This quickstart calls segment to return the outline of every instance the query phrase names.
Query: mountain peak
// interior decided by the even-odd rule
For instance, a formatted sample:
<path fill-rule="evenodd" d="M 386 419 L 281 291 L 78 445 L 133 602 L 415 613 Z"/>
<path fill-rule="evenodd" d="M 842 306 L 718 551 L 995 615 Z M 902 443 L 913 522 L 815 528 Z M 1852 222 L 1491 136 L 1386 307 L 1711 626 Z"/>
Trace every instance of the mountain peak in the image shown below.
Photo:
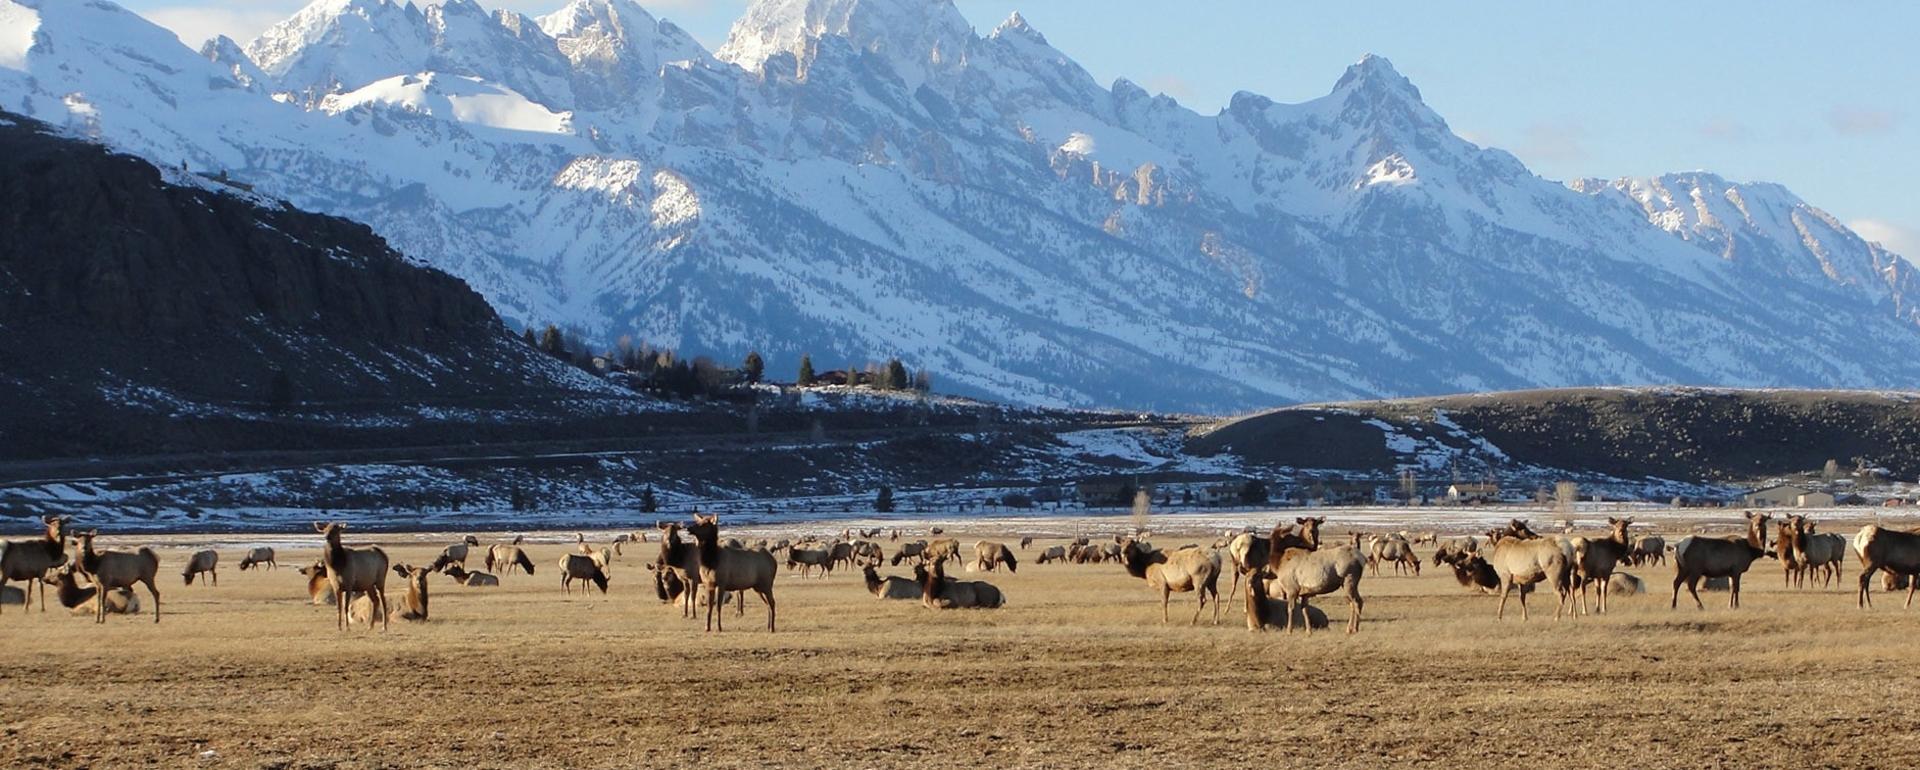
<path fill-rule="evenodd" d="M 804 64 L 811 61 L 812 42 L 825 37 L 844 37 L 856 49 L 889 60 L 903 77 L 913 80 L 924 79 L 927 68 L 961 62 L 974 33 L 951 0 L 757 0 L 732 28 L 728 41 L 716 53 L 718 58 L 757 72 L 768 58 L 780 53 L 794 53 Z"/>
<path fill-rule="evenodd" d="M 1370 53 L 1349 67 L 1333 87 L 1336 92 L 1344 90 L 1364 90 L 1401 93 L 1417 101 L 1421 100 L 1420 92 L 1406 77 L 1396 70 L 1390 61 L 1384 57 Z"/>
<path fill-rule="evenodd" d="M 1027 21 L 1021 13 L 1015 11 L 1004 21 L 993 30 L 990 37 L 999 38 L 1011 35 L 1016 35 L 1044 45 L 1048 43 L 1045 37 Z"/>

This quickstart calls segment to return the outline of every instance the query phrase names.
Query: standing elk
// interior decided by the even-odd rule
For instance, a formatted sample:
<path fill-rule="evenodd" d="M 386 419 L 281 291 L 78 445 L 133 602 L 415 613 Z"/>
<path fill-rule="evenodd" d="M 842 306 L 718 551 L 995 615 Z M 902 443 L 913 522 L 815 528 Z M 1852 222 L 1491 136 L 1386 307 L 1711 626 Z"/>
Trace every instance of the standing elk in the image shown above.
<path fill-rule="evenodd" d="M 211 549 L 203 549 L 192 554 L 182 572 L 185 585 L 192 585 L 196 576 L 202 573 L 209 575 L 213 586 L 217 587 L 217 575 L 218 553 Z M 203 580 L 203 585 L 208 581 Z"/>
<path fill-rule="evenodd" d="M 1020 539 L 1019 548 L 1022 551 L 1028 550 L 1034 542 L 1035 538 L 1031 536 L 1024 536 Z"/>
<path fill-rule="evenodd" d="M 82 573 L 89 577 L 95 587 L 104 591 L 127 588 L 137 583 L 145 584 L 153 600 L 155 624 L 160 622 L 160 599 L 156 580 L 159 563 L 158 555 L 150 548 L 142 547 L 135 552 L 109 551 L 97 552 L 92 545 L 98 530 L 90 530 L 79 536 L 77 565 Z M 106 603 L 97 603 L 96 623 L 105 623 Z"/>
<path fill-rule="evenodd" d="M 694 618 L 696 610 L 695 599 L 700 583 L 700 563 L 697 545 L 682 540 L 678 523 L 660 523 L 663 534 L 654 566 L 656 592 L 662 602 L 680 601 L 683 618 Z"/>
<path fill-rule="evenodd" d="M 324 535 L 325 545 L 322 560 L 326 568 L 326 577 L 336 598 L 337 630 L 345 630 L 352 597 L 355 593 L 370 593 L 373 604 L 373 618 L 380 619 L 383 631 L 390 627 L 387 609 L 386 579 L 389 563 L 386 553 L 377 546 L 350 548 L 342 544 L 342 534 L 347 525 L 339 522 L 313 522 L 314 529 Z"/>
<path fill-rule="evenodd" d="M 720 547 L 717 515 L 702 516 L 696 513 L 693 522 L 686 530 L 695 538 L 699 560 L 699 578 L 707 590 L 707 631 L 723 630 L 723 613 L 718 612 L 720 601 L 719 592 L 753 589 L 767 605 L 767 626 L 770 633 L 775 631 L 776 607 L 773 588 L 778 566 L 768 551 Z"/>
<path fill-rule="evenodd" d="M 1527 599 L 1536 584 L 1544 582 L 1553 589 L 1559 602 L 1555 617 L 1559 618 L 1567 599 L 1572 572 L 1571 560 L 1559 542 L 1532 536 L 1524 521 L 1516 519 L 1506 532 L 1501 533 L 1487 562 L 1501 578 L 1500 602 L 1495 618 L 1504 619 L 1504 607 L 1513 591 L 1518 588 L 1523 620 L 1530 619 Z"/>
<path fill-rule="evenodd" d="M 950 559 L 958 560 L 960 545 L 958 540 L 953 538 L 945 538 L 931 541 L 926 547 L 922 558 L 929 562 L 938 561 L 944 561 Z"/>
<path fill-rule="evenodd" d="M 1118 544 L 1122 562 L 1128 574 L 1146 581 L 1147 587 L 1160 591 L 1163 601 L 1163 624 L 1170 622 L 1169 611 L 1171 593 L 1196 592 L 1199 603 L 1190 624 L 1196 624 L 1211 594 L 1214 601 L 1214 623 L 1218 623 L 1219 607 L 1216 583 L 1222 568 L 1218 552 L 1204 552 L 1197 548 L 1182 549 L 1171 554 L 1143 548 L 1140 543 L 1130 538 L 1122 538 Z"/>
<path fill-rule="evenodd" d="M 1397 575 L 1409 571 L 1417 577 L 1421 567 L 1410 542 L 1400 534 L 1370 536 L 1367 560 L 1372 568 L 1374 576 L 1379 576 L 1382 564 L 1391 563 Z"/>
<path fill-rule="evenodd" d="M 244 571 L 265 564 L 265 569 L 272 570 L 277 569 L 276 554 L 272 547 L 251 547 L 238 566 L 239 570 Z"/>
<path fill-rule="evenodd" d="M 1036 559 L 1036 564 L 1046 564 L 1052 562 L 1064 562 L 1067 558 L 1066 546 L 1052 546 L 1043 550 Z"/>
<path fill-rule="evenodd" d="M 530 576 L 535 574 L 534 564 L 529 556 L 522 548 L 523 536 L 517 536 L 511 544 L 495 544 L 489 547 L 485 562 L 486 570 L 503 576 L 510 573 L 517 567 Z"/>
<path fill-rule="evenodd" d="M 1268 594 L 1267 583 L 1270 579 L 1262 566 L 1253 570 L 1249 575 L 1249 592 L 1247 596 L 1247 622 L 1250 631 L 1262 631 L 1270 627 L 1290 628 L 1293 623 L 1299 623 L 1310 630 L 1324 630 L 1330 627 L 1329 617 L 1322 610 L 1302 600 L 1298 617 L 1289 612 L 1285 598 L 1275 599 Z"/>
<path fill-rule="evenodd" d="M 797 567 L 801 570 L 801 576 L 805 577 L 817 566 L 820 570 L 822 579 L 829 577 L 835 566 L 836 562 L 832 555 L 831 549 L 808 549 L 792 546 L 788 551 L 787 568 L 791 570 Z"/>
<path fill-rule="evenodd" d="M 466 535 L 461 542 L 446 546 L 438 557 L 426 568 L 430 571 L 440 571 L 450 565 L 457 565 L 464 569 L 472 549 L 481 545 L 475 535 Z"/>
<path fill-rule="evenodd" d="M 1883 570 L 1898 578 L 1904 578 L 1907 591 L 1906 607 L 1911 608 L 1915 591 L 1920 585 L 1920 542 L 1920 534 L 1888 529 L 1875 525 L 1867 525 L 1856 534 L 1853 543 L 1862 565 L 1862 571 L 1858 579 L 1857 605 L 1862 609 L 1871 607 L 1870 582 L 1873 573 Z"/>
<path fill-rule="evenodd" d="M 1017 559 L 1012 550 L 1001 543 L 983 540 L 976 543 L 974 550 L 974 562 L 970 567 L 978 571 L 994 571 L 1003 563 L 1010 573 L 1017 573 Z"/>
<path fill-rule="evenodd" d="M 1609 592 L 1609 581 L 1617 565 L 1625 561 L 1632 552 L 1632 542 L 1627 532 L 1633 519 L 1608 517 L 1609 531 L 1606 536 L 1597 538 L 1575 538 L 1573 568 L 1579 599 L 1579 614 L 1587 614 L 1587 593 L 1590 586 L 1596 593 L 1596 613 L 1605 614 Z"/>
<path fill-rule="evenodd" d="M 1291 631 L 1295 613 L 1312 597 L 1343 590 L 1349 602 L 1348 634 L 1357 633 L 1365 604 L 1358 587 L 1366 568 L 1365 559 L 1357 548 L 1348 545 L 1322 550 L 1309 550 L 1302 548 L 1283 548 L 1270 553 L 1266 571 L 1287 602 L 1287 631 Z M 1277 527 L 1273 539 L 1279 543 L 1282 539 L 1282 534 Z M 1308 622 L 1306 632 L 1310 635 L 1313 627 Z M 1254 594 L 1250 585 L 1250 597 Z"/>
<path fill-rule="evenodd" d="M 1803 516 L 1796 516 L 1796 551 L 1804 570 L 1795 585 L 1800 586 L 1818 570 L 1824 588 L 1841 579 L 1841 566 L 1847 551 L 1847 541 L 1843 535 L 1816 532 L 1817 523 L 1808 520 Z"/>
<path fill-rule="evenodd" d="M 607 591 L 609 580 L 597 556 L 580 553 L 569 553 L 562 557 L 558 564 L 562 579 L 563 591 L 570 594 L 572 583 L 577 580 L 597 586 L 604 595 Z"/>
<path fill-rule="evenodd" d="M 1241 577 L 1268 564 L 1275 537 L 1281 537 L 1281 549 L 1294 547 L 1315 550 L 1319 547 L 1319 526 L 1325 522 L 1324 517 L 1296 517 L 1295 525 L 1276 526 L 1271 536 L 1262 536 L 1249 532 L 1238 533 L 1228 541 L 1226 549 L 1230 563 L 1234 566 L 1233 582 L 1230 588 L 1229 601 L 1236 595 Z M 1297 525 L 1299 532 L 1293 531 Z"/>
<path fill-rule="evenodd" d="M 40 601 L 42 613 L 46 607 L 46 585 L 43 579 L 48 571 L 67 563 L 65 528 L 68 522 L 66 518 L 50 515 L 42 517 L 44 538 L 0 541 L 0 593 L 4 591 L 9 580 L 27 581 L 24 587 L 22 609 L 26 609 L 31 598 L 31 591 L 37 582 L 40 586 Z"/>
<path fill-rule="evenodd" d="M 1756 519 L 1749 512 L 1748 519 L 1752 523 L 1748 539 L 1690 536 L 1682 539 L 1675 546 L 1674 560 L 1676 568 L 1670 609 L 1676 609 L 1679 589 L 1684 584 L 1699 609 L 1705 609 L 1696 589 L 1702 578 L 1728 578 L 1730 588 L 1729 608 L 1739 608 L 1742 575 L 1760 558 L 1778 558 L 1765 545 L 1765 513 Z"/>
<path fill-rule="evenodd" d="M 898 566 L 904 561 L 910 559 L 924 558 L 928 543 L 923 540 L 902 544 L 892 557 L 889 563 L 893 566 Z"/>
<path fill-rule="evenodd" d="M 1665 564 L 1666 544 L 1664 538 L 1652 535 L 1636 538 L 1631 556 L 1630 563 L 1635 566 L 1650 564 Z"/>

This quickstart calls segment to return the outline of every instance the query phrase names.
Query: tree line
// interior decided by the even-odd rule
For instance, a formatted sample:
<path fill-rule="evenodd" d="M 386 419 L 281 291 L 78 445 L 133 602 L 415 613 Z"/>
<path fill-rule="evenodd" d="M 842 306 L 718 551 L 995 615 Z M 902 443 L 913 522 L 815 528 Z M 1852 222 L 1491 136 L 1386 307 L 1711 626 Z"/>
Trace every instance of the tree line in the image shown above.
<path fill-rule="evenodd" d="M 671 348 L 656 347 L 644 341 L 636 342 L 631 335 L 622 336 L 611 349 L 595 353 L 580 332 L 550 324 L 538 333 L 531 327 L 525 328 L 521 336 L 523 343 L 596 376 L 615 376 L 637 390 L 666 396 L 719 398 L 752 393 L 751 386 L 762 383 L 766 377 L 765 357 L 757 351 L 749 351 L 735 368 L 726 366 L 705 355 L 686 359 Z M 864 366 L 851 365 L 841 370 L 817 372 L 810 354 L 803 354 L 793 383 L 800 388 L 840 385 L 890 391 L 931 392 L 932 376 L 924 369 L 911 372 L 899 357 L 890 358 L 884 363 L 869 363 Z"/>

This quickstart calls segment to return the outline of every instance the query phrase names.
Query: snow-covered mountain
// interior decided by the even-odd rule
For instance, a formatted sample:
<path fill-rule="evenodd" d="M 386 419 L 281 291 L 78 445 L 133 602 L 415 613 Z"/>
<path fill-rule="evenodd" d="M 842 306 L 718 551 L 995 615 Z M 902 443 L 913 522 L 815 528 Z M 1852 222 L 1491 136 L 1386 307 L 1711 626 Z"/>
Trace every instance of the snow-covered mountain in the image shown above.
<path fill-rule="evenodd" d="M 700 353 L 766 352 L 774 372 L 790 371 L 803 351 L 827 367 L 893 354 L 935 373 L 939 388 L 1033 403 L 1224 411 L 1277 402 L 1595 383 L 1906 387 L 1920 378 L 1920 315 L 1908 303 L 1913 267 L 1777 185 L 1734 183 L 1703 172 L 1561 185 L 1535 176 L 1510 154 L 1461 140 L 1384 57 L 1349 66 L 1327 96 L 1293 105 L 1242 92 L 1219 114 L 1202 115 L 1124 80 L 1104 87 L 1018 15 L 980 36 L 947 0 L 758 0 L 715 54 L 628 0 L 577 0 L 539 20 L 458 0 L 422 7 L 393 0 L 319 0 L 243 47 L 223 38 L 196 54 L 164 30 L 104 0 L 0 0 L 0 103 L 166 164 L 219 168 L 298 205 L 363 220 L 409 255 L 464 277 L 513 322 L 576 324 L 607 339 L 626 334 Z"/>

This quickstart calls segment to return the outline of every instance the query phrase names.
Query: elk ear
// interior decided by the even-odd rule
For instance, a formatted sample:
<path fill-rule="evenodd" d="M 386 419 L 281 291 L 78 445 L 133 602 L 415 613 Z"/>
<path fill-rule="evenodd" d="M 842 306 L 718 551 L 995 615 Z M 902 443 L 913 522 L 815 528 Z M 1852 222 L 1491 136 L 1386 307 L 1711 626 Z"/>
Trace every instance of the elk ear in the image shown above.
<path fill-rule="evenodd" d="M 1308 519 L 1304 517 L 1296 518 L 1296 524 L 1303 525 L 1307 523 Z"/>
<path fill-rule="evenodd" d="M 406 568 L 402 565 L 396 565 L 391 568 L 396 574 L 402 577 L 406 577 L 407 573 Z"/>
<path fill-rule="evenodd" d="M 315 521 L 311 523 L 316 532 L 325 532 L 326 526 L 323 522 Z"/>

